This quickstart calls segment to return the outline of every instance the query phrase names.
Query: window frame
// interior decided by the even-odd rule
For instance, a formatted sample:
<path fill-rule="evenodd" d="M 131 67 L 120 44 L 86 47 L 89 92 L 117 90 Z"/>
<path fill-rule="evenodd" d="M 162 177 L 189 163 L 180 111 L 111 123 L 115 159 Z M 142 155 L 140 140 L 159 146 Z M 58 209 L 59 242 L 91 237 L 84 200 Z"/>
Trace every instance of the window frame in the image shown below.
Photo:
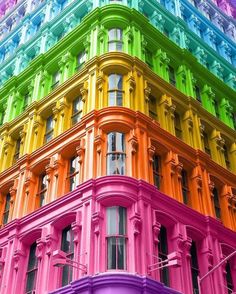
<path fill-rule="evenodd" d="M 162 172 L 161 174 L 162 168 L 162 159 L 160 155 L 155 153 L 153 157 L 153 165 L 152 163 L 153 171 L 153 182 L 155 186 L 156 186 L 158 190 L 160 190 L 162 178 Z M 157 165 L 158 168 L 155 168 L 155 159 L 159 159 L 157 160 L 159 163 Z"/>
<path fill-rule="evenodd" d="M 175 69 L 171 66 L 169 64 L 168 69 L 169 82 L 172 86 L 176 87 L 176 76 Z"/>
<path fill-rule="evenodd" d="M 82 116 L 83 108 L 83 104 L 82 97 L 81 95 L 77 97 L 72 101 L 72 110 L 71 121 L 71 125 L 73 126 L 81 120 Z M 78 109 L 76 109 L 75 104 L 77 101 L 78 103 Z M 78 111 L 75 111 L 76 110 Z"/>
<path fill-rule="evenodd" d="M 74 249 L 75 249 L 74 239 L 74 235 L 71 224 L 62 229 L 61 234 L 61 250 L 66 253 L 66 258 L 73 260 L 75 255 Z M 64 265 L 62 269 L 61 276 L 61 287 L 68 285 L 72 280 L 73 282 L 73 267 L 68 265 Z M 63 237 L 64 232 L 68 233 L 69 231 L 70 236 L 70 240 L 69 247 L 68 251 L 65 251 L 64 247 L 63 249 Z M 63 279 L 64 274 L 67 275 L 67 280 L 65 284 L 64 282 L 64 277 Z M 68 273 L 64 273 L 67 271 L 68 269 Z M 67 238 L 67 234 L 65 237 Z M 67 241 L 66 239 L 65 241 Z"/>
<path fill-rule="evenodd" d="M 108 206 L 110 207 L 106 207 L 106 237 L 105 235 L 106 243 L 106 270 L 109 271 L 126 271 L 127 269 L 127 244 L 128 240 L 127 231 L 127 208 L 122 206 Z M 116 219 L 115 228 L 116 233 L 109 233 L 108 230 L 108 210 L 113 208 L 114 209 L 115 207 L 115 214 Z M 113 240 L 111 239 L 115 239 L 115 249 L 116 247 L 115 256 L 115 268 L 113 268 L 112 263 L 112 256 L 111 259 L 111 266 L 109 266 L 109 240 Z M 118 240 L 123 240 L 123 259 L 122 264 L 123 262 L 123 268 L 119 268 L 119 254 L 118 249 L 119 247 Z M 123 223 L 123 227 L 124 233 L 120 232 L 120 214 L 119 209 L 122 208 L 122 212 L 124 215 Z"/>
<path fill-rule="evenodd" d="M 120 28 L 110 28 L 108 31 L 108 52 L 123 52 L 123 30 Z M 110 35 L 112 34 L 112 31 L 116 32 L 114 34 L 113 32 L 114 38 L 111 39 Z M 110 47 L 112 46 L 110 45 L 114 45 L 115 49 L 112 50 Z M 120 39 L 119 37 L 120 34 Z M 120 45 L 120 49 L 119 47 Z"/>
<path fill-rule="evenodd" d="M 13 163 L 14 163 L 19 159 L 20 155 L 21 139 L 22 138 L 18 137 L 15 142 L 15 148 L 13 158 Z"/>
<path fill-rule="evenodd" d="M 123 75 L 118 73 L 110 73 L 108 76 L 108 91 L 107 89 L 108 97 L 108 106 L 123 106 L 124 91 L 123 88 Z M 113 93 L 114 95 L 114 104 L 111 103 L 112 95 Z M 117 87 L 111 88 L 110 87 L 111 84 L 117 84 Z M 110 81 L 110 80 L 114 75 L 115 78 L 113 82 Z M 121 97 L 121 103 L 118 103 L 119 99 L 119 94 Z M 121 87 L 119 88 L 120 79 L 121 79 Z"/>
<path fill-rule="evenodd" d="M 60 82 L 61 74 L 59 70 L 55 72 L 54 73 L 52 76 L 52 81 L 51 90 L 53 90 L 58 87 L 58 86 Z"/>
<path fill-rule="evenodd" d="M 27 294 L 31 294 L 35 292 L 36 288 L 37 277 L 38 269 L 38 259 L 36 255 L 37 245 L 36 241 L 33 243 L 32 243 L 29 249 L 28 259 L 28 263 L 26 273 L 26 277 L 25 292 L 23 293 Z M 31 273 L 34 272 L 36 273 L 33 280 L 33 289 L 31 289 L 27 291 L 28 276 L 30 272 Z M 34 255 L 35 259 L 35 263 L 33 268 L 31 269 L 29 269 L 30 264 L 30 260 L 31 252 L 33 246 L 35 246 L 35 253 Z"/>
<path fill-rule="evenodd" d="M 53 139 L 54 127 L 54 122 L 53 115 L 49 115 L 51 116 L 48 116 L 46 120 L 46 124 L 44 138 L 44 144 L 45 144 L 52 140 Z M 50 120 L 51 127 L 50 128 L 48 127 L 49 123 L 49 118 Z"/>
<path fill-rule="evenodd" d="M 219 192 L 219 191 L 217 187 L 214 187 L 212 191 L 213 198 L 213 202 L 215 214 L 215 217 L 220 220 L 221 220 L 221 209 L 219 195 L 220 197 Z"/>
<path fill-rule="evenodd" d="M 106 162 L 106 174 L 109 175 L 125 175 L 126 173 L 126 145 L 126 138 L 125 133 L 123 133 L 116 131 L 111 132 L 107 133 L 107 143 Z M 116 157 L 121 156 L 122 160 L 122 166 L 120 167 L 121 173 L 113 173 L 109 172 L 111 168 L 109 167 L 112 166 L 112 165 L 109 158 L 110 156 L 112 158 L 114 156 Z M 116 150 L 112 151 L 112 145 L 114 142 L 112 142 L 112 137 L 109 140 L 109 136 L 113 136 L 111 135 L 114 134 L 115 134 L 115 144 L 117 143 L 117 134 L 121 135 L 121 146 L 123 146 L 123 150 L 117 151 L 117 147 L 116 146 Z M 120 160 L 116 158 L 115 160 L 115 164 L 116 170 L 118 170 L 119 172 L 117 161 Z M 111 151 L 108 149 L 110 149 L 109 145 L 111 142 Z M 123 173 L 122 171 L 123 168 Z"/>
<path fill-rule="evenodd" d="M 85 50 L 84 50 L 82 51 L 81 51 L 77 54 L 76 59 L 76 64 L 77 64 L 76 68 L 77 72 L 79 70 L 83 67 L 87 60 L 87 55 Z M 82 60 L 82 62 L 79 61 Z"/>
<path fill-rule="evenodd" d="M 159 242 L 158 243 L 158 255 L 159 261 L 167 260 L 168 250 L 168 236 L 167 229 L 165 226 L 161 225 L 158 238 Z M 170 275 L 168 267 L 165 267 L 159 270 L 160 276 L 160 281 L 165 284 L 165 286 L 169 287 L 170 285 Z M 163 249 L 162 242 L 164 243 L 164 242 L 166 243 L 166 252 L 164 252 L 165 250 L 161 250 Z M 167 280 L 165 280 L 165 273 L 167 276 L 166 275 Z"/>
<path fill-rule="evenodd" d="M 79 176 L 80 171 L 79 168 L 80 170 L 80 165 L 78 161 L 78 156 L 74 156 L 69 159 L 68 174 L 67 178 L 69 181 L 69 191 L 72 191 L 76 189 L 76 188 L 79 184 L 79 178 L 78 180 L 78 184 L 76 184 L 76 177 Z M 72 161 L 74 160 L 78 162 L 78 166 L 77 167 L 75 163 L 75 170 L 73 173 L 71 169 L 72 167 Z M 73 184 L 71 182 L 73 178 L 75 186 L 73 189 L 72 186 Z"/>
<path fill-rule="evenodd" d="M 5 199 L 4 208 L 2 215 L 2 224 L 3 226 L 7 224 L 9 220 L 10 209 L 11 205 L 11 196 L 9 191 L 5 196 L 4 199 Z"/>
<path fill-rule="evenodd" d="M 182 168 L 181 173 L 181 187 L 183 202 L 184 204 L 189 205 L 189 193 L 190 191 L 189 186 L 188 173 L 186 169 Z"/>
<path fill-rule="evenodd" d="M 45 199 L 47 194 L 48 186 L 47 176 L 46 172 L 44 172 L 40 174 L 38 178 L 38 191 L 36 196 L 38 200 L 38 208 L 39 208 L 45 205 Z M 43 182 L 46 181 L 46 183 Z"/>

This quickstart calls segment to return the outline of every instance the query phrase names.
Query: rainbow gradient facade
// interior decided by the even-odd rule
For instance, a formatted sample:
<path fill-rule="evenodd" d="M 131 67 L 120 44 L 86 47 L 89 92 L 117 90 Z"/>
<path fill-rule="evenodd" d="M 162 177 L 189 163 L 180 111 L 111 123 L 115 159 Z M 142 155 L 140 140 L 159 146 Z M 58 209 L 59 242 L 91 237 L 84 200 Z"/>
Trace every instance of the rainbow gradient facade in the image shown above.
<path fill-rule="evenodd" d="M 236 250 L 236 72 L 236 46 L 235 7 L 228 1 L 147 0 L 93 1 L 52 0 L 44 1 L 0 1 L 0 255 L 0 294 L 76 293 L 81 294 L 138 293 L 185 294 L 199 293 L 198 277 L 202 277 L 224 258 Z M 236 255 L 201 282 L 201 294 L 223 294 L 236 292 Z M 158 261 L 163 262 L 174 255 L 175 265 L 159 269 Z"/>

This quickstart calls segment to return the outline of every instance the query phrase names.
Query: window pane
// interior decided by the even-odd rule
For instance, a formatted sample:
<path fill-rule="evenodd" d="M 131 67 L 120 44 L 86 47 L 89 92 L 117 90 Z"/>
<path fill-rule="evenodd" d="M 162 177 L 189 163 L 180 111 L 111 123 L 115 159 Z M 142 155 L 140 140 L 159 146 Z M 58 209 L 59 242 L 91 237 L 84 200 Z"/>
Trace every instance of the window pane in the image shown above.
<path fill-rule="evenodd" d="M 116 106 L 116 93 L 114 92 L 109 92 L 108 95 L 108 106 Z"/>
<path fill-rule="evenodd" d="M 119 207 L 119 233 L 118 231 L 119 235 L 125 235 L 126 233 L 126 208 L 122 207 Z"/>
<path fill-rule="evenodd" d="M 112 235 L 117 233 L 116 226 L 117 221 L 116 218 L 117 218 L 116 213 L 116 207 L 111 207 L 107 208 L 107 233 L 108 235 Z"/>
<path fill-rule="evenodd" d="M 118 249 L 117 247 L 118 253 L 118 267 L 116 268 L 121 269 L 125 269 L 125 238 L 121 237 L 123 238 L 117 238 L 117 245 Z"/>
<path fill-rule="evenodd" d="M 109 36 L 109 40 L 115 40 L 116 38 L 116 29 L 110 29 L 108 34 Z"/>
<path fill-rule="evenodd" d="M 119 175 L 124 175 L 125 173 L 125 154 L 108 154 L 107 157 L 107 171 L 108 175 L 118 174 Z"/>
<path fill-rule="evenodd" d="M 116 83 L 116 87 L 117 89 L 122 90 L 122 76 L 121 75 L 117 75 Z"/>
<path fill-rule="evenodd" d="M 34 285 L 35 283 L 36 274 L 37 272 L 35 271 L 31 271 L 33 272 L 28 273 L 27 277 L 26 292 L 28 292 L 35 289 Z"/>
<path fill-rule="evenodd" d="M 30 248 L 30 251 L 28 265 L 28 270 L 30 270 L 36 267 L 37 265 L 37 259 L 35 253 L 36 255 L 36 248 L 37 246 L 35 242 Z"/>
<path fill-rule="evenodd" d="M 117 101 L 116 106 L 123 106 L 123 93 L 121 92 L 117 92 Z"/>
<path fill-rule="evenodd" d="M 108 246 L 107 250 L 108 258 L 108 269 L 116 269 L 116 238 L 114 237 L 109 237 L 108 240 L 107 245 L 108 243 L 107 247 Z"/>
<path fill-rule="evenodd" d="M 109 75 L 109 90 L 117 88 L 116 87 L 116 74 L 113 74 Z"/>

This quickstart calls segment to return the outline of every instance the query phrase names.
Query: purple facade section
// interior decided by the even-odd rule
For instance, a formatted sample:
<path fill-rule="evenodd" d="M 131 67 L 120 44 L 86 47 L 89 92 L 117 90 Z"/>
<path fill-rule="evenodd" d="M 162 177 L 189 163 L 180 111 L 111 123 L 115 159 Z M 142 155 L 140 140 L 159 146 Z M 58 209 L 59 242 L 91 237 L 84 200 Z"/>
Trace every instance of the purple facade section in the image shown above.
<path fill-rule="evenodd" d="M 148 294 L 179 294 L 182 292 L 178 292 L 170 288 L 166 287 L 161 283 L 146 277 L 147 276 L 143 276 L 124 274 L 104 274 L 106 275 L 89 276 L 73 282 L 69 285 L 49 293 L 52 294 L 91 294 L 89 293 L 98 294 L 139 294 L 143 293 Z"/>

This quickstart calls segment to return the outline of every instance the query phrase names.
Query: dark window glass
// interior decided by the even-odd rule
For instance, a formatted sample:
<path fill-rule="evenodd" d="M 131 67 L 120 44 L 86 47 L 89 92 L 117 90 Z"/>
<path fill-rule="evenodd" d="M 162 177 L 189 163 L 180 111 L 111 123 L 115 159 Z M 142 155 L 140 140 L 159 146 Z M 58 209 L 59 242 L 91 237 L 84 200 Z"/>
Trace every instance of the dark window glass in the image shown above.
<path fill-rule="evenodd" d="M 228 290 L 228 294 L 232 294 L 234 292 L 234 288 L 232 278 L 230 266 L 229 262 L 226 263 L 226 269 L 225 267 L 226 273 L 226 282 Z"/>
<path fill-rule="evenodd" d="M 10 200 L 11 198 L 10 193 L 7 193 L 7 194 L 5 198 L 5 204 L 3 214 L 3 225 L 7 224 L 8 222 L 9 215 L 10 209 Z"/>
<path fill-rule="evenodd" d="M 153 171 L 154 185 L 159 189 L 160 189 L 161 179 L 161 157 L 158 155 L 154 155 L 153 162 Z"/>
<path fill-rule="evenodd" d="M 176 86 L 176 82 L 175 71 L 173 67 L 169 66 L 169 80 L 170 84 L 173 84 L 171 85 Z"/>
<path fill-rule="evenodd" d="M 69 259 L 73 260 L 74 256 L 74 239 L 73 232 L 71 226 L 69 226 L 64 229 L 63 229 L 62 233 L 61 250 L 65 252 L 66 254 L 67 259 Z M 62 286 L 68 285 L 72 280 L 72 273 L 73 275 L 72 267 L 70 266 L 65 265 L 62 270 Z"/>
<path fill-rule="evenodd" d="M 72 157 L 70 160 L 69 177 L 70 187 L 70 191 L 74 190 L 77 186 L 79 183 L 79 164 L 78 157 Z"/>
<path fill-rule="evenodd" d="M 29 104 L 29 93 L 26 93 L 24 96 L 23 107 L 22 111 L 24 111 L 26 109 Z"/>
<path fill-rule="evenodd" d="M 39 183 L 38 196 L 37 194 L 38 198 L 38 207 L 40 207 L 44 205 L 45 204 L 45 200 L 47 189 L 47 178 L 46 173 L 44 173 L 39 176 Z"/>
<path fill-rule="evenodd" d="M 197 101 L 200 101 L 198 102 L 202 103 L 201 96 L 201 92 L 200 87 L 196 85 L 195 88 L 195 93 Z"/>
<path fill-rule="evenodd" d="M 151 51 L 147 50 L 146 49 L 145 56 L 145 61 L 148 66 L 152 69 L 153 69 L 153 55 Z"/>
<path fill-rule="evenodd" d="M 60 80 L 60 72 L 58 71 L 56 72 L 55 72 L 52 78 L 52 84 L 51 89 L 55 89 L 59 84 Z"/>
<path fill-rule="evenodd" d="M 158 120 L 157 111 L 157 101 L 155 97 L 151 95 L 149 97 L 149 116 L 155 120 Z"/>
<path fill-rule="evenodd" d="M 182 130 L 180 117 L 178 113 L 176 111 L 174 115 L 174 120 L 175 134 L 177 138 L 182 139 Z"/>
<path fill-rule="evenodd" d="M 15 150 L 13 160 L 13 162 L 16 162 L 18 159 L 20 155 L 20 148 L 21 142 L 21 138 L 18 138 L 15 143 Z"/>
<path fill-rule="evenodd" d="M 119 51 L 119 52 L 123 50 L 122 32 L 122 30 L 117 28 L 112 28 L 114 29 L 110 29 L 108 33 L 108 51 Z"/>
<path fill-rule="evenodd" d="M 108 79 L 109 84 L 108 91 L 108 105 L 111 106 L 122 106 L 123 104 L 123 88 L 122 83 L 123 79 L 122 75 L 115 74 L 111 74 L 110 76 L 109 74 L 109 81 Z"/>
<path fill-rule="evenodd" d="M 191 257 L 190 261 L 191 267 L 192 280 L 193 292 L 194 294 L 198 294 L 199 292 L 198 285 L 198 281 L 197 277 L 199 276 L 199 268 L 198 264 L 197 251 L 196 244 L 193 240 L 190 251 Z"/>
<path fill-rule="evenodd" d="M 205 132 L 203 132 L 203 136 L 204 146 L 204 150 L 207 154 L 211 156 L 211 152 L 209 144 L 208 134 Z"/>
<path fill-rule="evenodd" d="M 217 118 L 220 118 L 219 111 L 219 107 L 218 102 L 219 101 L 215 100 L 214 99 L 213 104 L 215 110 L 215 114 Z"/>
<path fill-rule="evenodd" d="M 226 145 L 223 146 L 224 156 L 225 158 L 226 168 L 230 170 L 231 168 L 230 161 L 228 155 L 228 149 Z"/>
<path fill-rule="evenodd" d="M 213 192 L 213 197 L 214 205 L 215 213 L 216 217 L 220 219 L 221 217 L 221 211 L 219 197 L 218 189 L 214 187 Z"/>
<path fill-rule="evenodd" d="M 46 121 L 46 129 L 44 139 L 44 143 L 46 143 L 50 141 L 53 137 L 53 116 L 49 116 Z"/>
<path fill-rule="evenodd" d="M 124 175 L 125 173 L 125 161 L 126 157 L 125 148 L 125 136 L 123 133 L 113 132 L 108 134 L 107 158 L 107 174 L 110 175 L 118 174 L 119 175 Z"/>
<path fill-rule="evenodd" d="M 188 204 L 189 193 L 188 180 L 188 175 L 186 170 L 182 169 L 181 174 L 181 178 L 182 190 L 183 202 L 186 204 Z"/>
<path fill-rule="evenodd" d="M 38 264 L 36 254 L 36 246 L 37 248 L 36 242 L 31 245 L 30 250 L 29 257 L 28 266 L 26 274 L 26 288 L 25 293 L 30 294 L 34 293 L 33 292 L 36 288 L 36 282 L 37 276 Z"/>
<path fill-rule="evenodd" d="M 80 121 L 80 120 L 82 116 L 82 109 L 83 105 L 82 98 L 81 96 L 73 100 L 72 109 L 72 114 L 71 118 L 72 124 L 73 125 Z"/>
<path fill-rule="evenodd" d="M 163 226 L 161 226 L 159 237 L 158 249 L 158 253 L 159 261 L 163 261 L 167 259 L 168 251 L 167 235 L 167 231 L 165 227 Z M 160 281 L 166 285 L 167 286 L 169 286 L 169 271 L 167 267 L 165 267 L 160 270 Z"/>
<path fill-rule="evenodd" d="M 114 206 L 107 208 L 107 269 L 126 269 L 126 208 Z"/>

